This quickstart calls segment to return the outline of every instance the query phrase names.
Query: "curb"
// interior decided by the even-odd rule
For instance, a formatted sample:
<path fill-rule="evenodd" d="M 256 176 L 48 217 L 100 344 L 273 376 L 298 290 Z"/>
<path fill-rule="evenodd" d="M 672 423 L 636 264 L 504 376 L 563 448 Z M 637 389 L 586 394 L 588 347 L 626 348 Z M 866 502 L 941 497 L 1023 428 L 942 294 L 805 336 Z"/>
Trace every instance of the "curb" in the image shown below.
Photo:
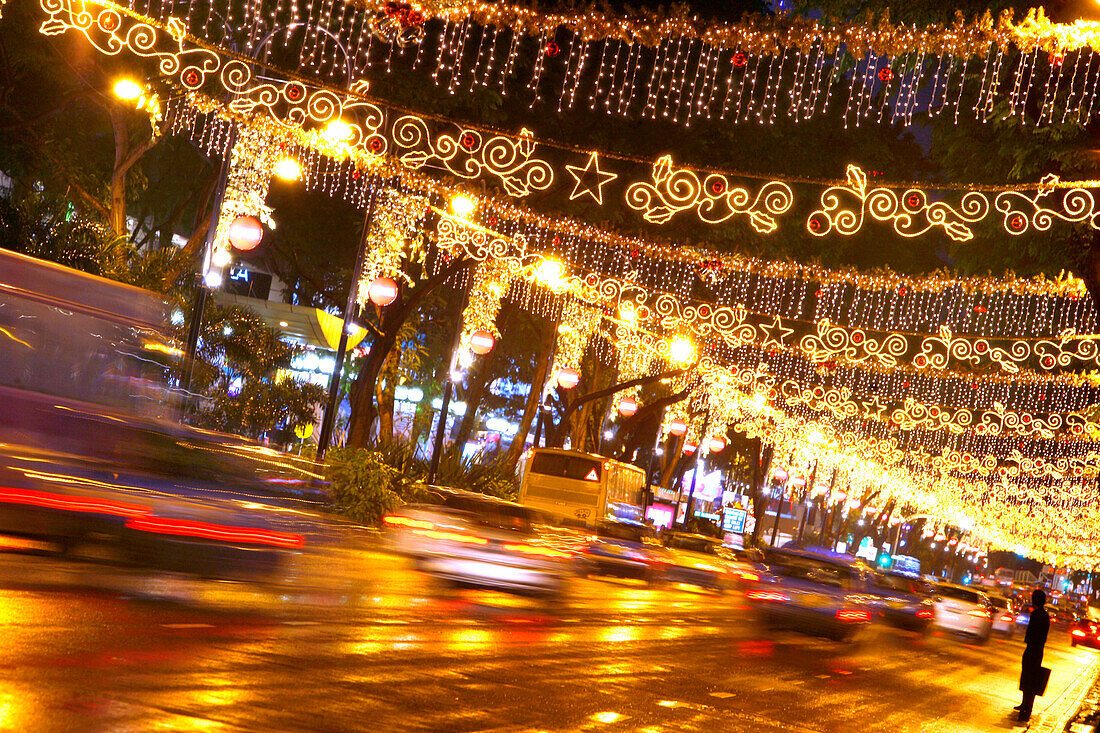
<path fill-rule="evenodd" d="M 1096 658 L 1084 667 L 1076 679 L 1064 692 L 1042 711 L 1039 720 L 1029 725 L 1025 730 L 1037 733 L 1092 733 L 1100 728 L 1100 658 Z"/>

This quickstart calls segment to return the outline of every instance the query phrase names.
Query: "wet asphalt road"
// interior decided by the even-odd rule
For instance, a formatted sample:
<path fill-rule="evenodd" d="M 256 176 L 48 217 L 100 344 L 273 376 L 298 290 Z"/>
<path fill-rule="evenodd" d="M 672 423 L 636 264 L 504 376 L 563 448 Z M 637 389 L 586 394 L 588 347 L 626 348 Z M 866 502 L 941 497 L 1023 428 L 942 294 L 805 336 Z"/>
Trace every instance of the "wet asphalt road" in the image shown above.
<path fill-rule="evenodd" d="M 630 581 L 576 580 L 568 602 L 556 607 L 492 592 L 443 590 L 387 554 L 359 552 L 335 575 L 355 574 L 355 583 L 304 583 L 288 590 L 134 575 L 110 568 L 23 555 L 0 555 L 0 731 L 246 730 L 251 731 L 929 731 L 1020 730 L 1006 715 L 1013 704 L 1021 641 L 996 638 L 982 647 L 938 633 L 924 637 L 878 628 L 856 646 L 758 629 L 739 594 L 720 596 L 680 588 L 651 590 Z M 1097 652 L 1066 647 L 1064 631 L 1053 631 L 1046 663 L 1054 668 L 1050 693 L 1037 704 L 1033 730 L 1051 726 L 1091 671 Z"/>

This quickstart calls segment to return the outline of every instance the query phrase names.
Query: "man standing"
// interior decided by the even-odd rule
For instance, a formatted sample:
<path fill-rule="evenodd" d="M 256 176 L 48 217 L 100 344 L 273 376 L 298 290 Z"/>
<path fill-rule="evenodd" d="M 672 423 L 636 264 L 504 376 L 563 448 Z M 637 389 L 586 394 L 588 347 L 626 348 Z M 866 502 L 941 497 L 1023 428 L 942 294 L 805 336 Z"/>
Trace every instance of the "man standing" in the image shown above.
<path fill-rule="evenodd" d="M 1043 688 L 1042 667 L 1044 648 L 1049 629 L 1049 616 L 1044 607 L 1046 598 L 1045 593 L 1037 588 L 1032 594 L 1032 609 L 1025 635 L 1025 649 L 1022 656 L 1022 668 L 1019 687 L 1023 694 L 1022 703 L 1014 709 L 1019 710 L 1018 719 L 1021 723 L 1029 720 L 1036 695 L 1041 693 Z"/>

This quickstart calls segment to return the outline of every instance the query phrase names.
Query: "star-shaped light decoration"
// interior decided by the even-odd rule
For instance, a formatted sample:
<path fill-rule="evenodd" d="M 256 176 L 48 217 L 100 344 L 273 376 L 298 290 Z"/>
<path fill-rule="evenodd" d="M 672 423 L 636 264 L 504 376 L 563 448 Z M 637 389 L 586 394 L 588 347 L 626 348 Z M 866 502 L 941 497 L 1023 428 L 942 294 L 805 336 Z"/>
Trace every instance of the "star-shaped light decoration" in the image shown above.
<path fill-rule="evenodd" d="M 784 342 L 787 337 L 794 333 L 793 329 L 783 326 L 781 318 L 775 317 L 772 324 L 761 323 L 758 326 L 764 336 L 763 348 L 776 347 L 780 348 L 784 346 Z"/>
<path fill-rule="evenodd" d="M 888 406 L 884 403 L 879 395 L 875 395 L 858 401 L 866 417 L 874 418 L 879 420 L 883 420 Z"/>
<path fill-rule="evenodd" d="M 602 186 L 617 178 L 617 174 L 599 170 L 597 152 L 591 152 L 585 168 L 566 164 L 566 168 L 576 181 L 569 200 L 573 200 L 584 195 L 589 195 L 600 205 L 602 205 Z"/>

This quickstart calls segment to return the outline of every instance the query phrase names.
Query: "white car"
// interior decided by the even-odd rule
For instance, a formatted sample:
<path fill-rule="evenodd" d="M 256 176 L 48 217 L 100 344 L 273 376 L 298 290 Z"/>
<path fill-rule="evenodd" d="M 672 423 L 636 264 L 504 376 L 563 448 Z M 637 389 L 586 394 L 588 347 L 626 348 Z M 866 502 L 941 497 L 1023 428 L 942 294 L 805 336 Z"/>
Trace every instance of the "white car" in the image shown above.
<path fill-rule="evenodd" d="M 945 630 L 970 636 L 983 643 L 989 639 L 993 625 L 994 608 L 988 596 L 983 592 L 971 587 L 942 583 L 935 586 L 934 619 L 937 626 Z"/>
<path fill-rule="evenodd" d="M 992 630 L 1010 638 L 1014 635 L 1016 624 L 1016 610 L 1012 600 L 1004 596 L 994 594 L 990 593 L 989 597 L 993 607 Z"/>
<path fill-rule="evenodd" d="M 383 518 L 382 539 L 388 549 L 411 558 L 417 568 L 447 583 L 463 586 L 483 587 L 555 598 L 563 591 L 566 577 L 573 574 L 574 553 L 562 545 L 561 537 L 542 535 L 535 524 L 536 514 L 527 507 L 485 495 L 441 487 L 429 487 L 419 503 L 406 505 Z"/>

